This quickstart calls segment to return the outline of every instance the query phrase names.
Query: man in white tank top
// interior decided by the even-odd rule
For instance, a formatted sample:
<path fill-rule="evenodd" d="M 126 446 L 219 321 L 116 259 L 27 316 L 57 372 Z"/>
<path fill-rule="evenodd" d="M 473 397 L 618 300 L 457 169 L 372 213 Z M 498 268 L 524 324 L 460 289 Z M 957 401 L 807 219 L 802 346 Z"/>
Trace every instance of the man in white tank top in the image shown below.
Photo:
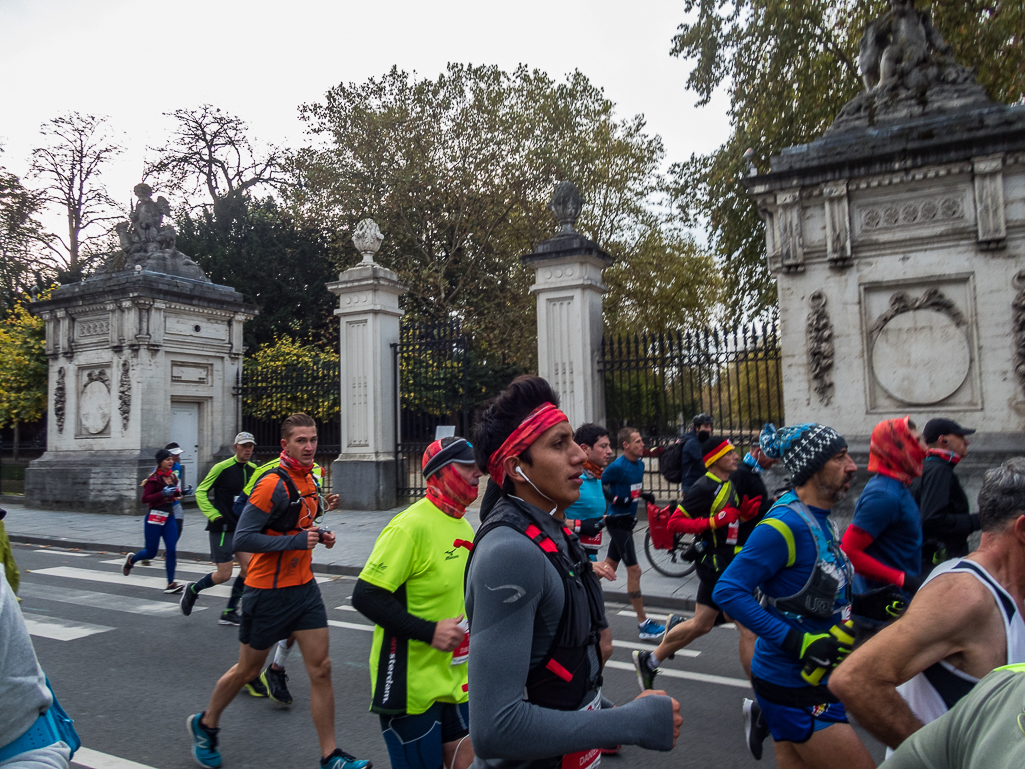
<path fill-rule="evenodd" d="M 920 728 L 945 713 L 983 677 L 996 667 L 1025 661 L 1025 623 L 1022 618 L 1025 589 L 1025 458 L 1014 458 L 987 472 L 978 498 L 982 533 L 981 545 L 973 554 L 939 565 L 920 589 L 904 615 L 853 652 L 830 676 L 829 688 L 866 729 L 892 749 Z"/>

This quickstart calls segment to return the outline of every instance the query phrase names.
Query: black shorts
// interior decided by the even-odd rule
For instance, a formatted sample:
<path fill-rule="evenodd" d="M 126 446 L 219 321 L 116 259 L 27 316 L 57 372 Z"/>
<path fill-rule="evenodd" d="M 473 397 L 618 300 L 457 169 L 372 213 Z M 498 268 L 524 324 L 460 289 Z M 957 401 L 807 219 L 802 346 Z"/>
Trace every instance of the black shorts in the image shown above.
<path fill-rule="evenodd" d="M 302 585 L 268 589 L 263 589 L 246 586 L 242 598 L 244 610 L 239 631 L 239 641 L 257 650 L 267 649 L 278 641 L 286 639 L 295 631 L 324 628 L 328 626 L 326 610 L 319 588 L 314 579 Z"/>
<path fill-rule="evenodd" d="M 716 610 L 719 613 L 716 619 L 716 625 L 721 624 L 725 621 L 725 616 L 718 604 L 714 601 L 712 596 L 714 589 L 721 574 L 706 566 L 698 564 L 695 570 L 698 577 L 699 583 L 695 599 L 695 603 L 704 605 Z"/>
<path fill-rule="evenodd" d="M 234 559 L 233 539 L 233 532 L 227 531 L 220 532 L 210 531 L 209 536 L 211 560 L 216 564 L 230 562 Z"/>
<path fill-rule="evenodd" d="M 607 524 L 607 530 L 610 538 L 610 542 L 607 554 L 607 558 L 613 561 L 620 562 L 628 567 L 637 565 L 638 561 L 633 538 L 633 530 L 636 520 L 631 518 L 629 526 L 625 527 L 617 526 L 614 521 Z"/>

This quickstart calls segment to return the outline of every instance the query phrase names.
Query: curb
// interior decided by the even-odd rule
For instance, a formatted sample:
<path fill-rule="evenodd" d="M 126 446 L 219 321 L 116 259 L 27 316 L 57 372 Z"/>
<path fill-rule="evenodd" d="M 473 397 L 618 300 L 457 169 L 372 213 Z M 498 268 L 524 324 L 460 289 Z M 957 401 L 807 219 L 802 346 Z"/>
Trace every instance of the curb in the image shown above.
<path fill-rule="evenodd" d="M 79 541 L 57 537 L 43 537 L 9 533 L 9 540 L 14 543 L 50 547 L 70 548 L 91 551 L 102 551 L 116 553 L 128 552 L 124 545 Z M 688 611 L 694 611 L 694 599 L 669 596 L 644 595 L 646 607 Z M 347 576 L 358 576 L 363 567 L 350 566 L 339 564 L 322 564 L 312 563 L 312 572 L 321 574 Z M 629 598 L 626 592 L 607 590 L 603 593 L 606 600 L 630 606 Z M 178 550 L 176 555 L 180 558 L 202 561 L 209 560 L 209 552 L 202 553 Z"/>

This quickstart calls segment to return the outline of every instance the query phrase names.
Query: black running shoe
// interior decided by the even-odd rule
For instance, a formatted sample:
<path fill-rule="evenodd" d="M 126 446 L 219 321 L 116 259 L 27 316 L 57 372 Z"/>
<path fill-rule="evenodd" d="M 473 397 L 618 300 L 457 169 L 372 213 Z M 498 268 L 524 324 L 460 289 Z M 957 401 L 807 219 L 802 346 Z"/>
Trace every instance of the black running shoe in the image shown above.
<path fill-rule="evenodd" d="M 218 624 L 225 625 L 240 626 L 241 622 L 241 613 L 236 609 L 223 611 L 218 621 Z"/>
<path fill-rule="evenodd" d="M 746 740 L 749 750 L 756 760 L 761 760 L 763 751 L 763 742 L 769 735 L 769 729 L 761 709 L 756 701 L 745 698 L 743 702 L 743 711 Z"/>
<path fill-rule="evenodd" d="M 660 641 L 660 645 L 666 643 L 669 634 L 672 629 L 686 620 L 685 617 L 675 614 L 670 614 L 667 619 L 664 632 Z M 672 660 L 675 659 L 675 652 L 669 655 L 668 659 Z"/>
<path fill-rule="evenodd" d="M 258 676 L 243 686 L 251 696 L 260 698 L 268 696 L 268 692 L 266 687 L 261 680 L 262 676 Z"/>
<path fill-rule="evenodd" d="M 195 582 L 187 583 L 182 593 L 179 605 L 182 612 L 185 616 L 190 616 L 194 606 L 198 598 L 198 593 L 195 593 Z"/>
<path fill-rule="evenodd" d="M 269 696 L 273 701 L 286 706 L 291 705 L 293 701 L 292 696 L 287 688 L 288 675 L 282 670 L 275 670 L 271 667 L 267 667 L 261 675 L 260 679 L 267 688 Z"/>
<path fill-rule="evenodd" d="M 124 576 L 129 576 L 131 571 L 133 567 L 132 559 L 135 555 L 133 553 L 129 553 L 126 557 L 124 563 L 122 567 L 122 572 Z"/>
<path fill-rule="evenodd" d="M 636 650 L 632 652 L 632 657 L 637 676 L 637 680 L 642 692 L 646 690 L 653 689 L 654 680 L 658 673 L 658 668 L 651 667 L 649 663 L 652 657 L 652 652 Z"/>

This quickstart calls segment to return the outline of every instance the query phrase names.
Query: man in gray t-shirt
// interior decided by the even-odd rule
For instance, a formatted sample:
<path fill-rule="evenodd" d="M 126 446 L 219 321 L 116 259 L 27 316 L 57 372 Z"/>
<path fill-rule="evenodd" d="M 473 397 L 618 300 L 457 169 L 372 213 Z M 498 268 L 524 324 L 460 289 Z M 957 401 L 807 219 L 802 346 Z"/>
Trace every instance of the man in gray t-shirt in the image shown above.
<path fill-rule="evenodd" d="M 46 684 L 45 676 L 38 662 L 16 597 L 7 581 L 4 571 L 0 567 L 0 766 L 4 769 L 68 769 L 72 752 L 64 742 L 57 742 L 46 747 L 5 756 L 4 749 L 28 731 L 52 705 L 52 696 Z"/>

